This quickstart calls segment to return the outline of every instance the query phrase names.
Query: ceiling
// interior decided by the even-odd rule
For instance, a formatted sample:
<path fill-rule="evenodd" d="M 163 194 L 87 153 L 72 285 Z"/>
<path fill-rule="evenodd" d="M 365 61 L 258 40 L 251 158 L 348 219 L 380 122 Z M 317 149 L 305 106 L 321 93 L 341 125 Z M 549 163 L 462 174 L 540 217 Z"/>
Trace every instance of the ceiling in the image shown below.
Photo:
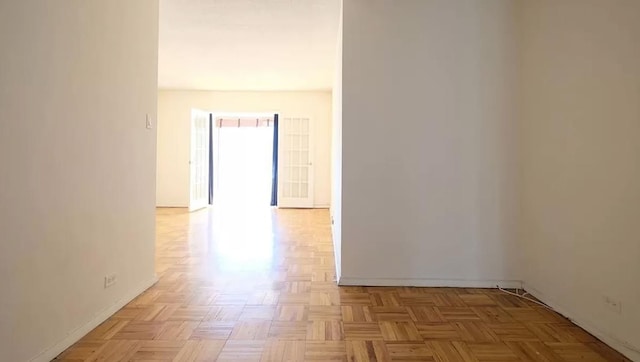
<path fill-rule="evenodd" d="M 163 89 L 237 90 L 315 90 L 332 89 L 340 7 L 340 0 L 160 0 L 159 49 L 159 87 Z"/>

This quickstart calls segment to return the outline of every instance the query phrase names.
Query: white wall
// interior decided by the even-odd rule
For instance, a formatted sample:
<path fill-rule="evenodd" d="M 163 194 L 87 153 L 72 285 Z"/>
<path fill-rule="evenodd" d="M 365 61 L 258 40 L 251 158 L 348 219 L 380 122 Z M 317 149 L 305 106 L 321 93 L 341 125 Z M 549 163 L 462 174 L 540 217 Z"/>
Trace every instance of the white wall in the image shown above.
<path fill-rule="evenodd" d="M 154 250 L 155 131 L 145 129 L 145 113 L 155 118 L 156 108 L 157 69 L 158 3 L 152 0 L 68 1 L 25 0 L 0 2 L 0 163 L 2 167 L 0 184 L 0 361 L 49 360 L 154 281 Z M 104 290 L 104 275 L 117 273 L 118 283 Z"/>
<path fill-rule="evenodd" d="M 310 116 L 314 125 L 314 146 L 315 188 L 314 195 L 316 207 L 329 207 L 331 195 L 330 186 L 331 132 L 331 92 L 326 91 L 312 92 L 234 92 L 162 90 L 158 92 L 158 145 L 157 168 L 157 205 L 185 207 L 189 204 L 190 115 L 192 107 L 210 111 L 248 113 L 274 112 L 284 116 Z"/>
<path fill-rule="evenodd" d="M 523 72 L 522 77 L 522 208 L 521 229 L 526 288 L 633 359 L 640 361 L 640 353 L 633 353 L 621 345 L 626 342 L 640 348 L 640 173 L 640 2 L 633 0 L 608 1 L 590 0 L 541 0 L 523 2 L 521 11 Z M 622 314 L 616 313 L 605 307 L 604 296 L 622 302 Z"/>
<path fill-rule="evenodd" d="M 341 277 L 341 257 L 342 253 L 341 234 L 342 216 L 341 212 L 342 204 L 342 45 L 342 28 L 343 24 L 342 13 L 342 0 L 341 3 L 341 12 L 339 22 L 336 58 L 336 71 L 333 91 L 332 94 L 333 98 L 332 102 L 333 108 L 332 129 L 331 127 L 332 137 L 331 180 L 331 204 L 332 236 L 334 247 L 337 280 L 340 281 Z"/>
<path fill-rule="evenodd" d="M 516 46 L 515 2 L 504 0 L 476 1 L 424 0 L 405 0 L 400 7 L 396 2 L 380 0 L 351 0 L 344 2 L 342 91 L 342 284 L 461 285 L 493 286 L 520 279 L 515 270 L 516 243 L 515 238 L 515 157 L 512 145 L 515 134 Z"/>

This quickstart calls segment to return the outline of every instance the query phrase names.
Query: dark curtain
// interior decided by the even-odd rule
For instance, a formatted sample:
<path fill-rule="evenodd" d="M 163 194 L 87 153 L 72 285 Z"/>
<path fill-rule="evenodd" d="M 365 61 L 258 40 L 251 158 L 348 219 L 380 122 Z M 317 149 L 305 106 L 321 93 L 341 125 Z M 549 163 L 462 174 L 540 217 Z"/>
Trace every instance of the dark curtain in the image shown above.
<path fill-rule="evenodd" d="M 271 201 L 270 206 L 277 206 L 277 196 L 278 174 L 278 114 L 274 114 L 274 128 L 273 143 L 272 174 L 272 182 Z"/>
<path fill-rule="evenodd" d="M 213 200 L 214 180 L 213 176 L 214 170 L 213 146 L 213 128 L 214 126 L 212 114 L 210 114 L 209 117 L 209 183 L 208 188 L 209 190 L 208 195 L 209 193 L 208 200 L 209 204 L 213 204 Z"/>

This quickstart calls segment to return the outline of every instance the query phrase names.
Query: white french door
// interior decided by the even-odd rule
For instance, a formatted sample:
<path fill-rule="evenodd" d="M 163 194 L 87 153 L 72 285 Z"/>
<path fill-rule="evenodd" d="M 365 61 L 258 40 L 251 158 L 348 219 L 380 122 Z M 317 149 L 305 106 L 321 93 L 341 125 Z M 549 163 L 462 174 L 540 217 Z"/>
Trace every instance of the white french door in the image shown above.
<path fill-rule="evenodd" d="M 191 117 L 190 159 L 190 194 L 189 211 L 197 210 L 206 207 L 208 203 L 209 171 L 209 113 L 204 111 L 193 109 Z"/>
<path fill-rule="evenodd" d="M 314 171 L 313 167 L 312 126 L 311 120 L 306 117 L 281 117 L 279 121 L 278 158 L 278 207 L 285 208 L 312 208 L 314 204 Z"/>

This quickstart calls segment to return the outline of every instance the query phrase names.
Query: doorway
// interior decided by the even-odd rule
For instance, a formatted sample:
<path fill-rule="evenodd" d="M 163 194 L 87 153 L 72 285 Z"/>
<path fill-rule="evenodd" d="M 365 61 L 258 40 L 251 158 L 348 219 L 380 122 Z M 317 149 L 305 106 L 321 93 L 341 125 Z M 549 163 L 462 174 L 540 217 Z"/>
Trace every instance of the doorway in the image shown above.
<path fill-rule="evenodd" d="M 193 211 L 210 205 L 219 204 L 241 206 L 276 206 L 284 208 L 314 208 L 314 175 L 312 135 L 313 123 L 309 117 L 280 117 L 276 114 L 229 114 L 215 113 L 193 109 L 191 122 L 190 195 L 189 210 Z"/>
<path fill-rule="evenodd" d="M 236 206 L 247 208 L 270 206 L 277 206 L 277 182 L 278 118 L 277 114 L 232 114 L 226 115 L 212 114 L 211 133 L 211 140 L 210 144 L 212 160 L 209 165 L 211 178 L 209 203 L 225 207 Z"/>

